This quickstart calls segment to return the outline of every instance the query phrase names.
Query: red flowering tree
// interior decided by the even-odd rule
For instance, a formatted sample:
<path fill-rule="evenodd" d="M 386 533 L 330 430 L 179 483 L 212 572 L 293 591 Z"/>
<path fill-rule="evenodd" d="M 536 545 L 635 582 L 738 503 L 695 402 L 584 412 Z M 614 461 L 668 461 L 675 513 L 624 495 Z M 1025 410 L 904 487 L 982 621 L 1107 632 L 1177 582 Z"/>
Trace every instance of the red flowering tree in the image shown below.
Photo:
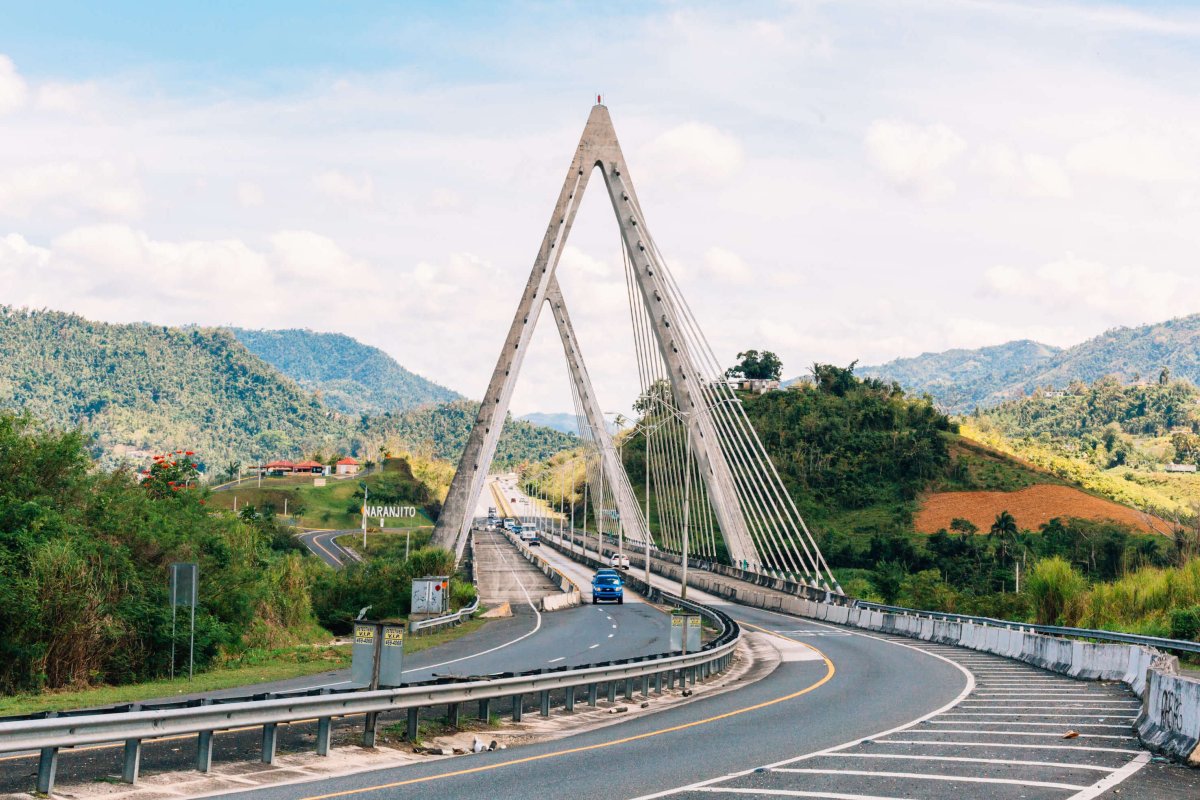
<path fill-rule="evenodd" d="M 151 496 L 158 498 L 174 496 L 180 493 L 195 490 L 199 485 L 199 472 L 194 452 L 189 450 L 178 450 L 171 453 L 154 456 L 151 466 L 142 472 L 142 485 Z"/>

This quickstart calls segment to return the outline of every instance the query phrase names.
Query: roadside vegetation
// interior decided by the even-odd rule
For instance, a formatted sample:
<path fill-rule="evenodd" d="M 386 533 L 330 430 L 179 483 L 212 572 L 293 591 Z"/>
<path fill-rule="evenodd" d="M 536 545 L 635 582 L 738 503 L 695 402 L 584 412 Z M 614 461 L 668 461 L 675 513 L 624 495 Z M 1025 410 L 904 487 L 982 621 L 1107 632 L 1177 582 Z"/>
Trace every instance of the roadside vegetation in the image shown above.
<path fill-rule="evenodd" d="M 169 564 L 194 561 L 200 569 L 195 635 L 195 681 L 186 685 L 187 692 L 317 672 L 343 665 L 344 657 L 328 643 L 363 606 L 372 606 L 372 618 L 397 618 L 407 614 L 412 576 L 453 574 L 452 554 L 423 546 L 404 559 L 400 537 L 392 537 L 377 557 L 336 572 L 306 554 L 270 505 L 241 507 L 237 515 L 219 508 L 211 491 L 198 486 L 199 455 L 182 449 L 157 456 L 143 471 L 97 469 L 80 431 L 60 431 L 36 423 L 31 417 L 0 413 L 0 695 L 26 695 L 120 686 L 117 696 L 125 698 L 171 695 L 184 685 L 160 683 L 171 671 L 172 629 L 168 590 Z M 398 463 L 373 478 L 382 499 L 430 490 L 405 463 Z M 175 625 L 176 676 L 187 668 L 188 625 Z M 471 586 L 452 586 L 452 597 L 462 604 L 474 599 Z"/>

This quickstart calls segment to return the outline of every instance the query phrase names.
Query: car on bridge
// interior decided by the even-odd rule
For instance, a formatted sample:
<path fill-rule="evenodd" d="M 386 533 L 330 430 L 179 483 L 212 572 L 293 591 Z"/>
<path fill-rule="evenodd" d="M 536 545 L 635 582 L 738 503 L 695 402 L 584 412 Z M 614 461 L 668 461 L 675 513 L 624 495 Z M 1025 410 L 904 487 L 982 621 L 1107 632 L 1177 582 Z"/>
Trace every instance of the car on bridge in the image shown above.
<path fill-rule="evenodd" d="M 610 568 L 629 570 L 630 568 L 630 562 L 628 557 L 621 553 L 613 553 L 610 558 Z"/>
<path fill-rule="evenodd" d="M 620 576 L 616 574 L 611 570 L 601 570 L 596 573 L 592 580 L 592 603 L 597 604 L 601 602 L 615 602 L 623 605 L 623 582 Z"/>

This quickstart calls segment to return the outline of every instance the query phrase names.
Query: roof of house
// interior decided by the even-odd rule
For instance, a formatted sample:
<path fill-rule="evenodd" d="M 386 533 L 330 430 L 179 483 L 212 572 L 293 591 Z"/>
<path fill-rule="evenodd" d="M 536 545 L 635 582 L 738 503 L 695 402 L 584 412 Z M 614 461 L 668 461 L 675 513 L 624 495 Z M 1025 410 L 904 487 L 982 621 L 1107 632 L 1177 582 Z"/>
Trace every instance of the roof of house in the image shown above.
<path fill-rule="evenodd" d="M 339 460 L 337 463 L 339 465 L 357 465 L 360 463 L 352 457 L 347 457 Z"/>
<path fill-rule="evenodd" d="M 302 468 L 309 469 L 319 467 L 323 467 L 324 465 L 317 461 L 313 460 L 307 460 L 295 464 L 295 468 Z"/>
<path fill-rule="evenodd" d="M 294 468 L 296 465 L 289 461 L 283 460 L 269 462 L 265 466 L 265 468 Z"/>

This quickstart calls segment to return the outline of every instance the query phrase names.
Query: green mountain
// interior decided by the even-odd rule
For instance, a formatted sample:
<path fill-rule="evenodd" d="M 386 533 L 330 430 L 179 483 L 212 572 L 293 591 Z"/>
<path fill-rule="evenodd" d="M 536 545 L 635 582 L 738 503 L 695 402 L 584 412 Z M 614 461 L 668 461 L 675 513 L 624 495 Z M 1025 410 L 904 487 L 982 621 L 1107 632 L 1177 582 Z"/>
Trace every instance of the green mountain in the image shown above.
<path fill-rule="evenodd" d="M 987 407 L 1009 399 L 1022 397 L 1041 387 L 1065 388 L 1074 381 L 1091 383 L 1108 374 L 1123 382 L 1135 382 L 1139 379 L 1155 380 L 1165 366 L 1173 376 L 1200 383 L 1200 313 L 1155 324 L 1116 328 L 1065 350 L 1027 340 L 971 350 L 953 350 L 896 360 L 883 365 L 858 368 L 860 375 L 897 381 L 911 393 L 929 393 L 940 407 L 952 413 L 967 413 L 977 406 Z"/>
<path fill-rule="evenodd" d="M 151 454 L 180 449 L 195 450 L 206 472 L 219 472 L 232 460 L 248 464 L 270 459 L 348 453 L 364 459 L 376 459 L 381 450 L 412 449 L 455 460 L 462 451 L 478 405 L 462 400 L 373 416 L 340 414 L 326 407 L 316 397 L 250 351 L 226 329 L 93 322 L 73 314 L 0 307 L 0 408 L 26 412 L 57 427 L 81 427 L 91 452 L 106 467 L 129 461 L 144 465 Z M 576 438 L 525 422 L 509 421 L 500 440 L 498 460 L 503 465 L 577 446 Z M 321 373 L 322 367 L 314 366 L 309 373 Z"/>
<path fill-rule="evenodd" d="M 321 401 L 331 409 L 347 414 L 377 414 L 404 410 L 428 403 L 446 402 L 461 399 L 461 395 L 409 371 L 380 349 L 366 345 L 346 335 L 297 329 L 279 330 L 253 330 L 231 328 L 233 335 L 249 350 L 306 389 L 317 394 Z"/>
<path fill-rule="evenodd" d="M 1028 340 L 1019 340 L 996 346 L 974 349 L 955 349 L 938 353 L 925 353 L 918 357 L 898 359 L 879 366 L 858 368 L 857 372 L 864 377 L 872 377 L 896 381 L 913 393 L 931 395 L 939 406 L 951 411 L 964 411 L 1011 391 L 1013 386 L 1022 384 L 1054 360 L 1062 351 L 1055 347 Z"/>
<path fill-rule="evenodd" d="M 183 448 L 199 452 L 213 464 L 240 457 L 266 458 L 331 448 L 343 437 L 343 424 L 313 397 L 245 349 L 227 330 L 195 328 L 182 329 L 146 324 L 121 325 L 90 321 L 73 314 L 18 309 L 0 306 L 0 406 L 26 412 L 60 427 L 80 425 L 88 436 L 91 451 L 109 465 L 126 457 L 140 462 L 153 452 Z"/>
<path fill-rule="evenodd" d="M 578 429 L 579 418 L 574 414 L 559 412 L 534 412 L 520 416 L 520 419 L 536 425 L 548 427 L 563 433 L 575 434 Z"/>
<path fill-rule="evenodd" d="M 477 401 L 461 400 L 432 406 L 425 406 L 398 414 L 387 414 L 371 419 L 362 432 L 367 439 L 403 443 L 423 449 L 433 457 L 456 460 L 462 452 L 479 409 Z M 507 467 L 527 461 L 541 461 L 561 451 L 579 447 L 580 441 L 575 435 L 510 417 L 506 421 L 498 443 L 495 458 L 496 466 Z"/>

